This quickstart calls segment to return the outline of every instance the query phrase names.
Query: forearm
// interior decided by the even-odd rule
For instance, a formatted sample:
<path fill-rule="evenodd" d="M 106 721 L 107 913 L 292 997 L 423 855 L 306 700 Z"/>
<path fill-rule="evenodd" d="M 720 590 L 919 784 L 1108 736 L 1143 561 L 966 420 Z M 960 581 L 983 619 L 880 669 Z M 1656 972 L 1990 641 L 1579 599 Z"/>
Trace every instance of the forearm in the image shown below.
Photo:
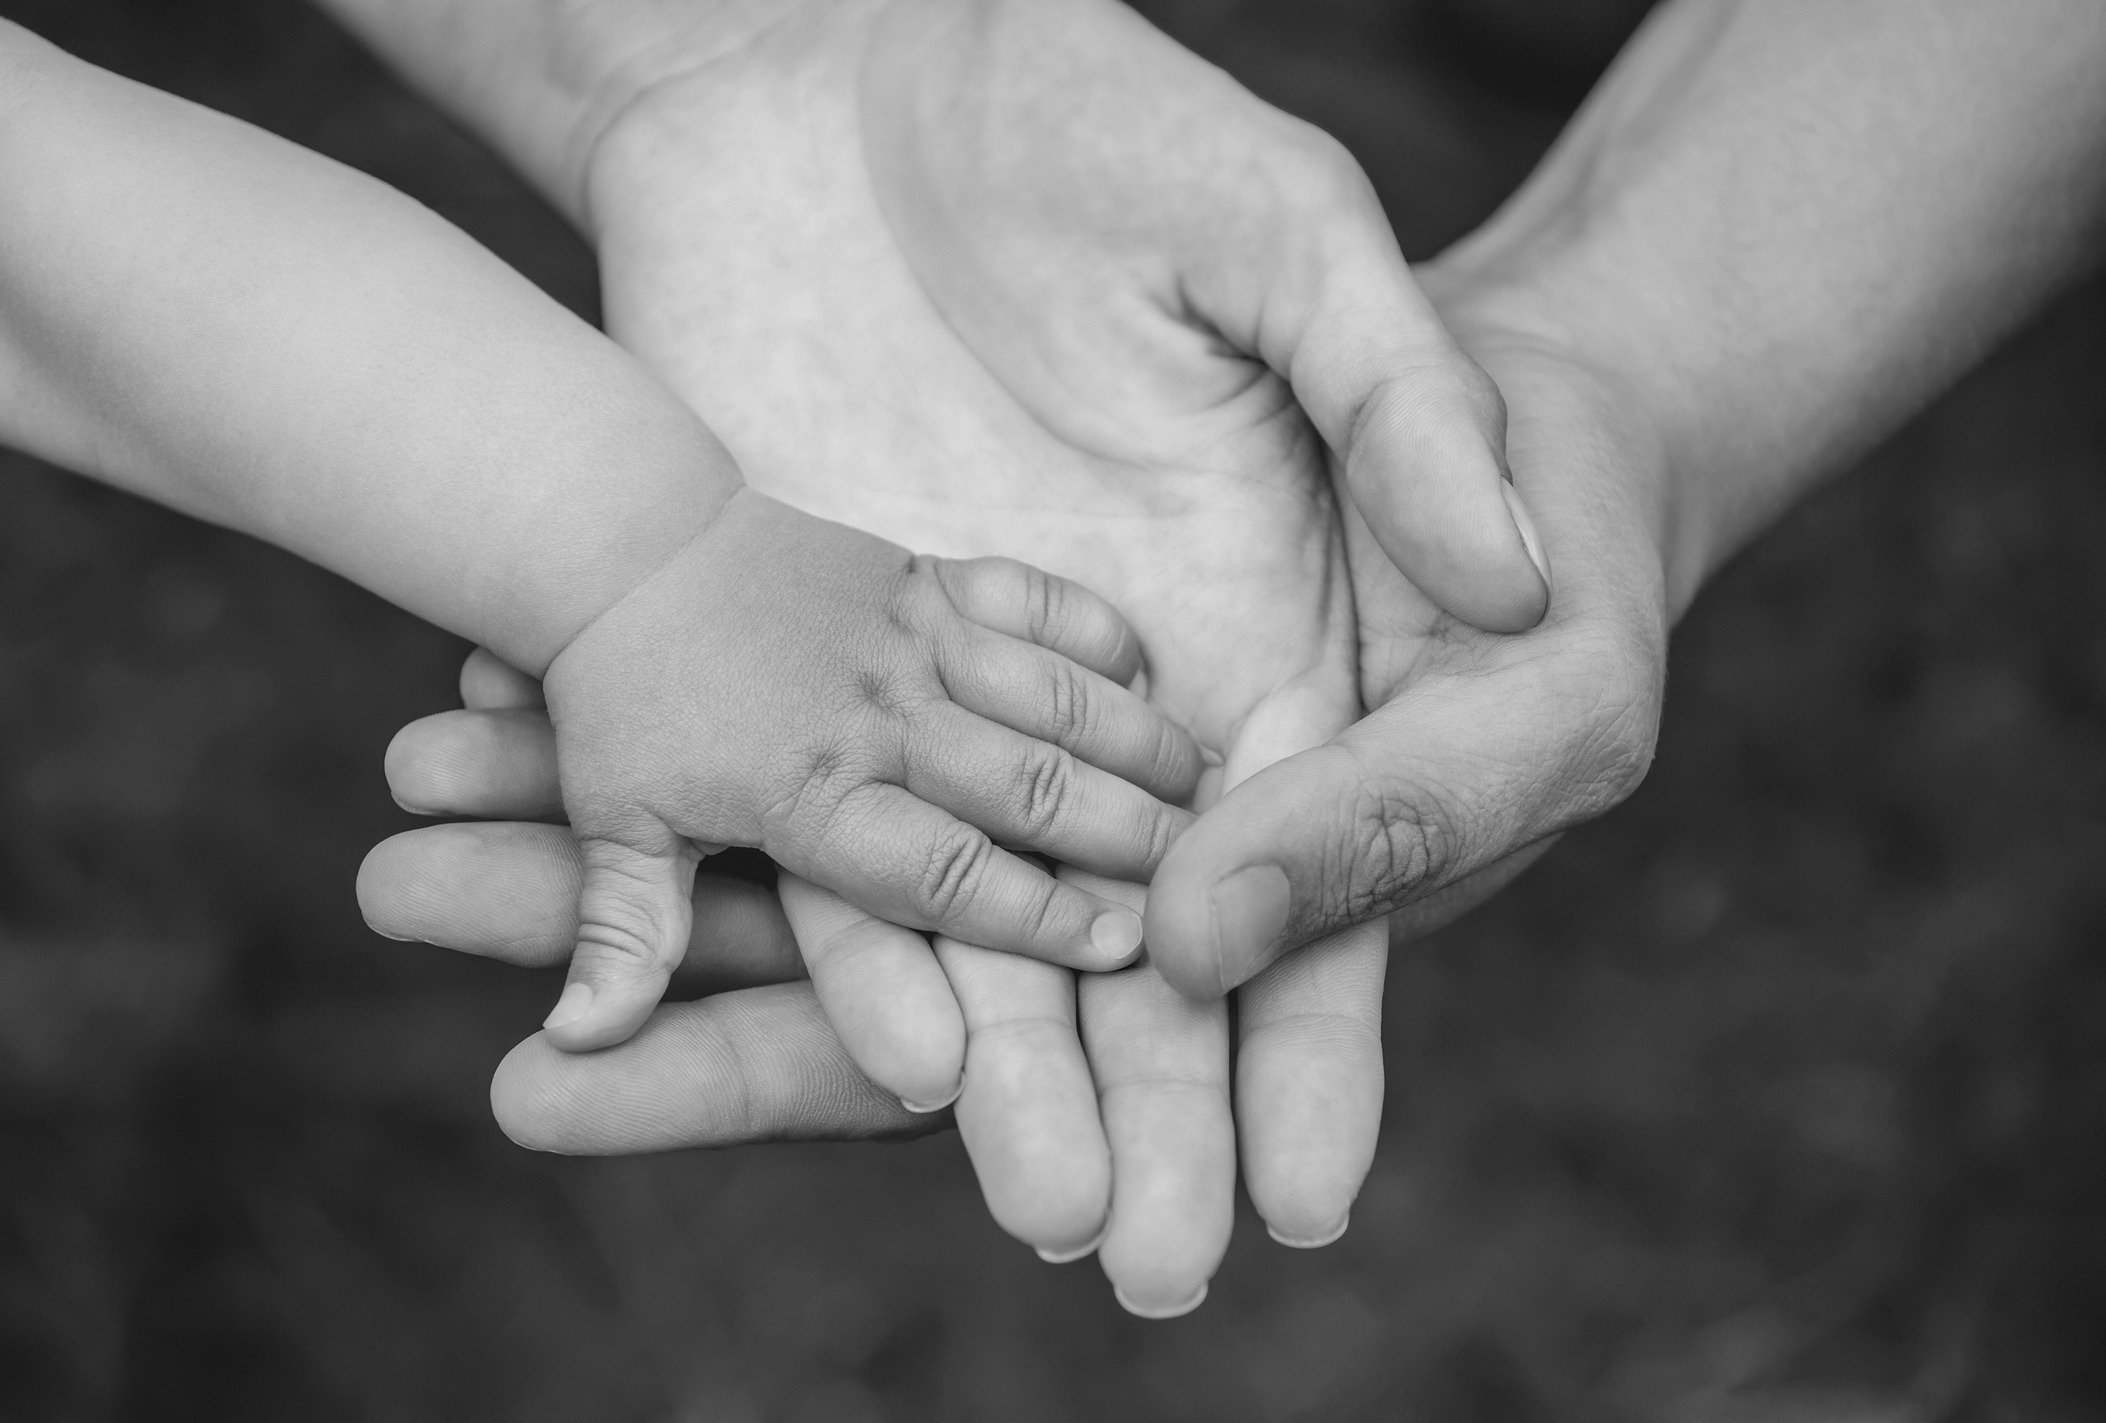
<path fill-rule="evenodd" d="M 1498 217 L 1438 262 L 1432 278 L 1444 291 L 1480 293 L 1506 324 L 1534 324 L 1546 339 L 1603 367 L 1650 412 L 1674 473 L 1666 551 L 1671 599 L 1679 612 L 1706 575 L 1806 487 L 1883 437 L 2013 330 L 2096 253 L 2106 189 L 2106 10 L 2091 0 L 1852 0 L 1678 0 L 1654 15 L 1534 177 Z"/>
<path fill-rule="evenodd" d="M 77 63 L 14 27 L 0 27 L 0 348 L 0 438 L 66 466 L 290 548 L 427 617 L 538 669 L 579 629 L 684 543 L 738 487 L 737 471 L 702 426 L 619 350 L 442 220 L 380 184 L 237 122 Z"/>
<path fill-rule="evenodd" d="M 762 29 L 784 9 L 774 0 L 517 0 L 315 0 L 412 83 L 492 143 L 550 199 L 581 225 L 586 224 L 585 177 L 596 143 L 623 111 L 653 85 L 698 67 Z"/>

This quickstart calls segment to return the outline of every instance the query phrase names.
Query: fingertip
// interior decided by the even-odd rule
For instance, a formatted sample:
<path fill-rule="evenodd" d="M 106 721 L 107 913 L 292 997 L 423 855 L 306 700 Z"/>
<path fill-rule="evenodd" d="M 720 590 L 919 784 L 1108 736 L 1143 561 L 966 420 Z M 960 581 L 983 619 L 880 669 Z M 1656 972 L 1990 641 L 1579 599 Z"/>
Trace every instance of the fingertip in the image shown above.
<path fill-rule="evenodd" d="M 1151 962 L 1178 993 L 1200 1003 L 1223 997 L 1274 959 L 1292 912 L 1292 887 L 1286 872 L 1274 863 L 1247 864 L 1206 879 L 1190 872 L 1158 876 L 1147 905 L 1145 927 Z"/>
<path fill-rule="evenodd" d="M 356 874 L 354 892 L 363 920 L 373 932 L 398 941 L 412 941 L 416 936 L 401 932 L 406 926 L 399 919 L 396 888 L 416 861 L 412 832 L 403 832 L 380 842 L 367 851 Z"/>
<path fill-rule="evenodd" d="M 476 647 L 464 662 L 457 683 L 464 708 L 475 710 L 538 709 L 545 706 L 545 697 L 540 682 L 506 663 L 486 648 Z"/>
<path fill-rule="evenodd" d="M 1203 1003 L 1221 997 L 1228 991 L 1211 943 L 1210 920 L 1203 886 L 1194 884 L 1181 865 L 1167 860 L 1151 884 L 1143 918 L 1148 961 L 1175 990 L 1188 999 Z"/>
<path fill-rule="evenodd" d="M 609 983 L 573 976 L 542 1025 L 542 1035 L 551 1046 L 570 1054 L 595 1052 L 628 1041 L 642 1026 L 659 1001 L 671 975 L 655 970 L 642 979 Z"/>
<path fill-rule="evenodd" d="M 539 710 L 456 710 L 419 719 L 398 731 L 384 754 L 384 771 L 393 797 L 402 808 L 419 815 L 470 815 L 542 820 L 562 819 L 563 810 L 552 724 Z"/>
<path fill-rule="evenodd" d="M 512 1142 L 525 1149 L 553 1153 L 570 1154 L 567 1138 L 556 1126 L 564 1119 L 561 1110 L 551 1110 L 551 1057 L 555 1055 L 545 1035 L 537 1032 L 510 1049 L 492 1076 L 489 1092 L 491 1111 L 499 1127 Z"/>
<path fill-rule="evenodd" d="M 569 1026 L 584 1018 L 590 1011 L 594 994 L 589 984 L 581 982 L 573 982 L 568 984 L 542 1025 L 545 1030 L 558 1030 Z"/>
<path fill-rule="evenodd" d="M 1295 1235 L 1268 1221 L 1267 1230 L 1270 1237 L 1277 1243 L 1288 1248 L 1306 1250 L 1322 1248 L 1334 1243 L 1343 1237 L 1349 1228 L 1350 1211 L 1330 1225 L 1318 1227 L 1304 1235 Z"/>
<path fill-rule="evenodd" d="M 1102 1246 L 1110 1230 L 1110 1224 L 1107 1219 L 1089 1238 L 1078 1245 L 1065 1247 L 1057 1246 L 1035 1246 L 1034 1251 L 1043 1262 L 1053 1265 L 1062 1265 L 1079 1261 L 1093 1254 Z"/>
<path fill-rule="evenodd" d="M 961 1091 L 967 1047 L 965 1018 L 949 981 L 924 935 L 863 911 L 830 890 L 783 870 L 777 878 L 783 909 L 804 960 L 817 1001 L 840 1044 L 867 1078 L 917 1115 L 932 1115 L 950 1106 Z"/>
<path fill-rule="evenodd" d="M 1549 564 L 1533 520 L 1507 476 L 1504 403 L 1489 377 L 1465 355 L 1451 349 L 1446 359 L 1409 376 L 1392 379 L 1374 393 L 1354 429 L 1345 467 L 1356 505 L 1385 554 L 1412 583 L 1445 612 L 1483 631 L 1513 634 L 1536 626 L 1548 610 L 1551 586 Z"/>
<path fill-rule="evenodd" d="M 1157 1296 L 1141 1290 L 1130 1294 L 1119 1282 L 1113 1281 L 1113 1292 L 1116 1300 L 1127 1312 L 1141 1318 L 1156 1321 L 1178 1318 L 1196 1311 L 1205 1301 L 1209 1292 L 1209 1284 L 1203 1281 L 1194 1292 L 1176 1296 Z"/>
<path fill-rule="evenodd" d="M 1138 957 L 1144 938 L 1144 921 L 1141 915 L 1123 907 L 1111 906 L 1098 915 L 1091 923 L 1089 932 L 1093 961 L 1088 967 L 1089 971 L 1111 971 L 1127 966 Z"/>
<path fill-rule="evenodd" d="M 924 1101 L 911 1100 L 903 1094 L 899 1099 L 902 1107 L 909 1112 L 923 1116 L 936 1114 L 953 1106 L 962 1094 L 964 1089 L 962 1073 L 954 1085 L 945 1095 Z"/>
<path fill-rule="evenodd" d="M 434 807 L 441 803 L 428 783 L 427 762 L 434 724 L 450 712 L 417 719 L 397 729 L 383 753 L 383 772 L 391 797 L 401 809 L 413 814 L 430 815 L 439 813 Z"/>

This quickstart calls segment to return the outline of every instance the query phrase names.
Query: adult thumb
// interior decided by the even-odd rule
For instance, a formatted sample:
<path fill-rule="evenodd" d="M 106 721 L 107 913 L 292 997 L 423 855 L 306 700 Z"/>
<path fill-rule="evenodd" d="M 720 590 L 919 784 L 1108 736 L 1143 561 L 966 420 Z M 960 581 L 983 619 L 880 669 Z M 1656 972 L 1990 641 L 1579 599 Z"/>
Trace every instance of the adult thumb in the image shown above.
<path fill-rule="evenodd" d="M 693 881 L 701 853 L 692 843 L 665 829 L 647 849 L 601 836 L 580 834 L 579 843 L 583 872 L 578 901 L 579 925 L 565 989 L 543 1026 L 549 1042 L 565 1051 L 582 1053 L 628 1040 L 646 1021 L 687 950 L 691 930 Z"/>
<path fill-rule="evenodd" d="M 1454 340 L 1435 308 L 1421 291 L 1365 178 L 1341 154 L 1343 169 L 1323 188 L 1334 211 L 1323 241 L 1287 240 L 1273 246 L 1275 271 L 1251 275 L 1289 297 L 1278 308 L 1291 314 L 1263 344 L 1343 470 L 1346 489 L 1386 555 L 1419 590 L 1453 617 L 1490 632 L 1518 632 L 1537 625 L 1549 606 L 1551 573 L 1528 509 L 1510 481 L 1506 455 L 1506 410 L 1495 381 Z M 1282 216 L 1292 233 L 1307 230 L 1307 215 L 1297 209 Z"/>
<path fill-rule="evenodd" d="M 1491 377 L 1450 336 L 1400 258 L 1374 252 L 1327 281 L 1296 352 L 1294 392 L 1344 466 L 1346 491 L 1396 569 L 1445 611 L 1486 632 L 1521 632 L 1536 625 L 1550 605 L 1550 567 L 1529 511 L 1507 473 L 1506 405 Z"/>
<path fill-rule="evenodd" d="M 1550 751 L 1533 745 L 1531 727 L 1510 727 L 1500 710 L 1467 697 L 1457 706 L 1436 695 L 1390 703 L 1330 741 L 1257 770 L 1202 815 L 1167 853 L 1151 885 L 1145 924 L 1149 956 L 1167 980 L 1191 997 L 1212 998 L 1233 989 L 1292 947 L 1437 894 L 1557 828 L 1563 778 Z M 1532 766 L 1540 776 L 1508 774 L 1510 768 Z"/>

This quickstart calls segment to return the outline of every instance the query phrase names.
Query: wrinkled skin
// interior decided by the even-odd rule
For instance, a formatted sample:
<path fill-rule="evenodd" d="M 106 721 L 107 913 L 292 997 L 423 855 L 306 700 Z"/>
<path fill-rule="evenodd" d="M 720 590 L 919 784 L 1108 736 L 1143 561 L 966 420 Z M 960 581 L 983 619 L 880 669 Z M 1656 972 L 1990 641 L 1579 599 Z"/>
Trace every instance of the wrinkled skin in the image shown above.
<path fill-rule="evenodd" d="M 1511 538 L 1424 470 L 1471 470 L 1499 410 L 1413 290 L 1366 184 L 1327 140 L 1269 110 L 1109 5 L 1060 38 L 1074 64 L 1005 65 L 1004 54 L 1049 54 L 1026 7 L 971 7 L 979 27 L 923 24 L 946 7 L 772 7 L 774 23 L 632 105 L 599 144 L 582 194 L 604 265 L 609 327 L 711 422 L 764 493 L 939 553 L 1015 555 L 1090 585 L 1124 611 L 1147 650 L 1149 694 L 1248 780 L 1171 852 L 1241 853 L 1241 840 L 1284 835 L 1356 872 L 1365 806 L 1337 802 L 1342 780 L 1431 798 L 1426 854 L 1396 856 L 1390 883 L 1341 885 L 1321 929 L 1403 903 L 1420 927 L 1450 916 L 1513 874 L 1545 836 L 1621 794 L 1642 766 L 1657 698 L 1656 586 L 1613 570 L 1657 565 L 1640 496 L 1646 441 L 1603 416 L 1610 402 L 1554 343 L 1458 290 L 1450 305 L 1513 401 L 1516 481 L 1539 514 L 1559 584 L 1544 626 L 1519 638 L 1481 633 L 1441 615 L 1386 555 L 1451 594 L 1470 559 L 1381 538 L 1331 491 L 1338 467 L 1384 467 L 1466 533 Z M 788 884 L 784 900 L 835 1024 L 861 1057 L 943 1039 L 934 1015 L 961 1014 L 970 1066 L 958 1116 L 997 1219 L 1048 1254 L 1085 1247 L 1110 1212 L 1102 1263 L 1131 1307 L 1164 1314 L 1193 1304 L 1227 1244 L 1237 1147 L 1253 1199 L 1277 1236 L 1303 1244 L 1335 1237 L 1371 1157 L 1381 1098 L 1379 924 L 1338 935 L 1261 973 L 1241 990 L 1233 1100 L 1224 1009 L 1175 995 L 1152 966 L 1087 980 L 945 941 L 934 947 Z M 774 987 L 668 1008 L 623 1049 L 570 1059 L 532 1040 L 509 1059 L 495 1090 L 501 1116 L 521 1139 L 565 1149 L 622 1150 L 765 1136 L 899 1131 L 914 1119 L 862 1083 L 800 989 Z M 460 864 L 509 855 L 515 883 L 564 884 L 561 839 L 449 826 L 392 841 L 368 866 L 365 900 L 381 928 L 480 945 L 524 960 L 561 937 L 562 895 L 476 905 Z M 435 718 L 395 758 L 450 788 L 418 803 L 469 814 L 526 815 L 553 767 L 526 711 L 497 728 Z M 1338 734 L 1365 698 L 1378 712 L 1319 753 L 1314 776 L 1259 768 Z M 923 993 L 940 961 L 957 1007 Z"/>

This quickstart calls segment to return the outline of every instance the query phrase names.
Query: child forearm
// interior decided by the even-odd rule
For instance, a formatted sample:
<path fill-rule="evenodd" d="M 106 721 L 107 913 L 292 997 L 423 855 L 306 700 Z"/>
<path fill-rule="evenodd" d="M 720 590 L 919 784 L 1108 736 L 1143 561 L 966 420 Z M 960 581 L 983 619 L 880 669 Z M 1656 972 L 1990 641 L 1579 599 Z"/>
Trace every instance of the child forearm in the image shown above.
<path fill-rule="evenodd" d="M 705 526 L 740 482 L 731 459 L 692 416 L 616 347 L 434 214 L 379 183 L 243 124 L 77 62 L 12 25 L 0 26 L 0 438 L 64 466 L 285 546 L 537 671 L 573 634 Z"/>

